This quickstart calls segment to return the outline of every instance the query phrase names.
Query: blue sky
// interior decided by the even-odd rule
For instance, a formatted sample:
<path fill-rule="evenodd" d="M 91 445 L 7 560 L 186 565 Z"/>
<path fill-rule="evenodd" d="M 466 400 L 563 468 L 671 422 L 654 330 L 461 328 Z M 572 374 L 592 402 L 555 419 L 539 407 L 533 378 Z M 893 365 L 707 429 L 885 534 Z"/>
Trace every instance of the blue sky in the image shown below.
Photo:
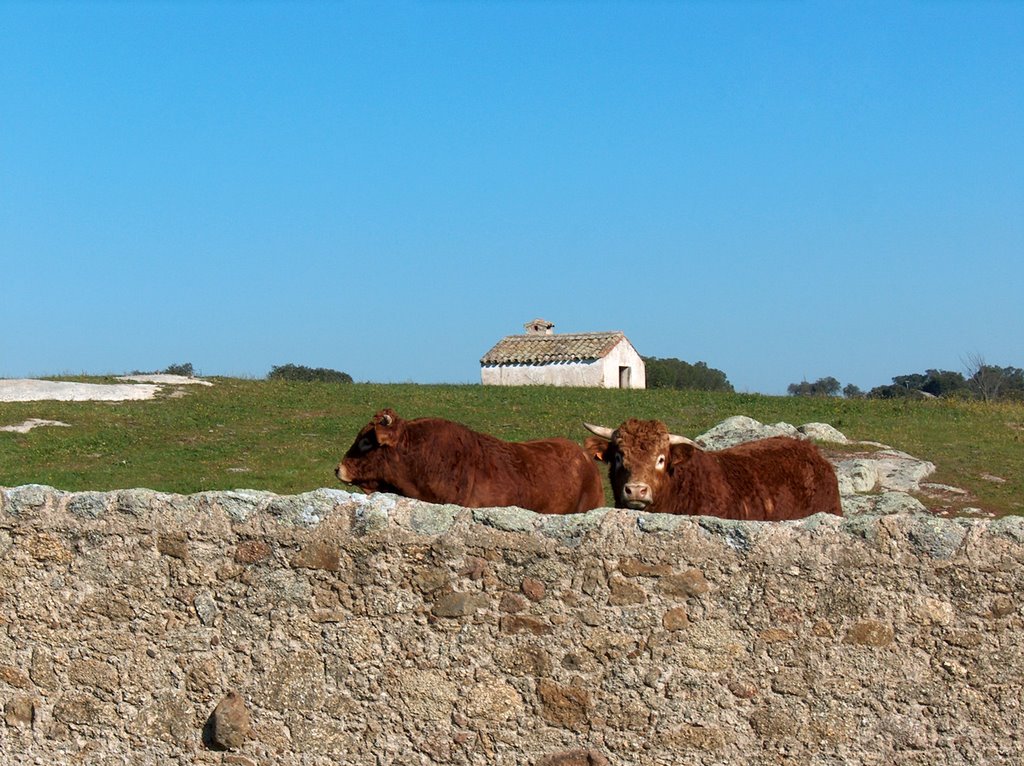
<path fill-rule="evenodd" d="M 155 370 L 190 361 L 201 374 L 263 377 L 277 363 L 329 367 L 369 381 L 479 382 L 479 359 L 498 339 L 540 315 L 562 332 L 624 330 L 641 354 L 703 362 L 724 371 L 737 390 L 782 394 L 791 382 L 830 376 L 866 389 L 927 368 L 963 370 L 969 354 L 1001 366 L 1024 366 L 1024 2 L 419 2 L 415 3 L 189 2 L 8 2 L 0 13 L 0 377 Z"/>

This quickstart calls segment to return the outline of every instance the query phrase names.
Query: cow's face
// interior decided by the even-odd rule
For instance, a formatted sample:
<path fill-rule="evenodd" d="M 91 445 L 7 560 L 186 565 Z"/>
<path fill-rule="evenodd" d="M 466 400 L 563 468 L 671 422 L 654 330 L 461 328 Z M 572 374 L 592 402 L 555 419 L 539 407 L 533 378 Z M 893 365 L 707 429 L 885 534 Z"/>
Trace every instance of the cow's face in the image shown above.
<path fill-rule="evenodd" d="M 400 440 L 403 429 L 403 422 L 394 411 L 389 408 L 377 412 L 368 424 L 359 431 L 354 442 L 334 472 L 341 481 L 357 486 L 365 492 L 386 491 L 393 491 L 391 472 L 395 456 L 395 449 Z"/>
<path fill-rule="evenodd" d="M 670 474 L 671 450 L 670 435 L 664 424 L 659 421 L 644 421 L 629 419 L 613 431 L 587 426 L 592 430 L 606 434 L 588 437 L 585 442 L 585 450 L 596 459 L 609 464 L 609 477 L 614 493 L 616 507 L 643 510 L 649 507 L 662 492 Z"/>

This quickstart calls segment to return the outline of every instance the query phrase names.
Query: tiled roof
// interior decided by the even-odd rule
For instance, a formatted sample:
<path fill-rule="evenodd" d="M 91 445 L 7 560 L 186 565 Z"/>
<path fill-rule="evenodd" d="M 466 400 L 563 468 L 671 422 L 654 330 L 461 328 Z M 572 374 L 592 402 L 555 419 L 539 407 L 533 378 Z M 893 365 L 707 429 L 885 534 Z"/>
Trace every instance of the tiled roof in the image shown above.
<path fill-rule="evenodd" d="M 514 335 L 505 337 L 481 358 L 481 365 L 526 364 L 545 364 L 599 359 L 605 356 L 625 337 L 622 331 L 566 334 L 544 334 Z"/>

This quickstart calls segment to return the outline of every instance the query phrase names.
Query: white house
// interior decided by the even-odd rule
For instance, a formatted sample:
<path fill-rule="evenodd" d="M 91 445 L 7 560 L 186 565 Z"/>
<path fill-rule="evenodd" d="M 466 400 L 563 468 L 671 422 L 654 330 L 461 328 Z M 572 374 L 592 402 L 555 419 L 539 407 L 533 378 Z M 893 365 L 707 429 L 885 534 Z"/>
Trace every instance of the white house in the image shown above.
<path fill-rule="evenodd" d="M 536 319 L 524 325 L 525 334 L 506 336 L 481 358 L 481 382 L 485 385 L 539 385 L 642 389 L 646 387 L 645 365 L 639 354 L 621 331 L 555 334 L 553 324 L 543 319 Z"/>

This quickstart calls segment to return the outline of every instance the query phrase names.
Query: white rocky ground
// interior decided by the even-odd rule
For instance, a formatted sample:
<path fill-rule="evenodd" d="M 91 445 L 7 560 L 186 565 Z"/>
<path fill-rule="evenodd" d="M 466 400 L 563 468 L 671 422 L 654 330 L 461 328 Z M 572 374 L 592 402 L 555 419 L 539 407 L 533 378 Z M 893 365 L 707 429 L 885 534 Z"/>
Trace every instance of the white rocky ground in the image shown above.
<path fill-rule="evenodd" d="M 50 400 L 57 401 L 122 401 L 151 399 L 166 386 L 193 385 L 213 385 L 209 381 L 183 376 L 157 374 L 125 376 L 116 378 L 122 383 L 103 384 L 27 379 L 0 379 L 0 402 L 20 402 Z"/>
<path fill-rule="evenodd" d="M 27 379 L 0 379 L 0 402 L 61 401 L 107 401 L 112 402 L 145 400 L 153 398 L 167 386 L 177 387 L 184 385 L 214 385 L 208 381 L 186 376 L 156 374 L 123 376 L 117 378 L 121 383 L 103 384 Z M 26 433 L 34 427 L 45 426 L 68 426 L 64 423 L 33 418 L 20 424 L 0 426 L 0 431 Z"/>
<path fill-rule="evenodd" d="M 42 426 L 48 426 L 69 427 L 69 424 L 58 421 L 34 418 L 32 418 L 16 425 L 0 426 L 0 432 L 4 432 L 27 433 L 34 428 Z"/>

